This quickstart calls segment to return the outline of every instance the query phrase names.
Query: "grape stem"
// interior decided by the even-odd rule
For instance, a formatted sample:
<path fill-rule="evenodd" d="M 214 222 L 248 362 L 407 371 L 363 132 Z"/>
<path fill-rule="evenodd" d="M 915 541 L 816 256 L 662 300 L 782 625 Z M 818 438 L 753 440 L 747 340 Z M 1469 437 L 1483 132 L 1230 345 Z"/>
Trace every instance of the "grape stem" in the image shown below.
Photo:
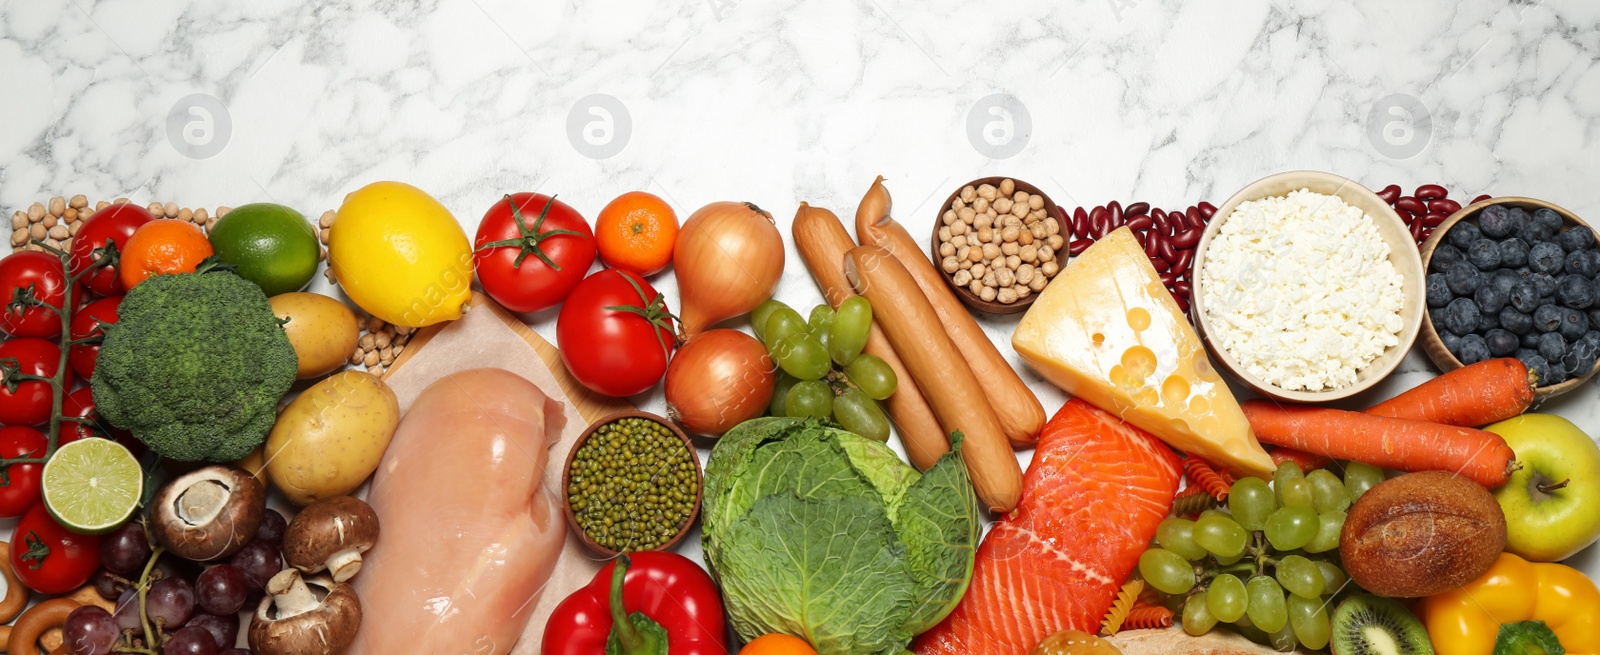
<path fill-rule="evenodd" d="M 152 622 L 147 615 L 147 596 L 154 578 L 158 579 L 157 562 L 166 549 L 149 537 L 148 525 L 142 517 L 140 522 L 148 541 L 155 545 L 138 581 L 134 586 L 137 591 L 139 617 L 144 635 L 144 641 L 136 640 L 131 630 L 124 631 L 125 643 L 118 644 L 113 650 L 120 653 L 139 653 L 145 655 L 160 655 L 159 650 L 168 638 L 161 632 L 162 625 L 160 621 Z"/>

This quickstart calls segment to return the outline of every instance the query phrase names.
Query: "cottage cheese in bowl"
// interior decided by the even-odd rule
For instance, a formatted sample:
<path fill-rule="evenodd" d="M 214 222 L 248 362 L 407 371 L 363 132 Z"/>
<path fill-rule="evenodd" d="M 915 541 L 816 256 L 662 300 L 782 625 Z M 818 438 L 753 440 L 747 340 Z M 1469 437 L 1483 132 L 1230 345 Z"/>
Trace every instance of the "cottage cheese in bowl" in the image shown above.
<path fill-rule="evenodd" d="M 1356 383 L 1360 372 L 1398 343 L 1403 327 L 1404 279 L 1389 258 L 1390 249 L 1372 217 L 1338 197 L 1302 189 L 1283 195 L 1240 203 L 1218 228 L 1209 245 L 1201 272 L 1208 337 L 1251 375 L 1282 390 L 1310 392 L 1333 390 Z"/>

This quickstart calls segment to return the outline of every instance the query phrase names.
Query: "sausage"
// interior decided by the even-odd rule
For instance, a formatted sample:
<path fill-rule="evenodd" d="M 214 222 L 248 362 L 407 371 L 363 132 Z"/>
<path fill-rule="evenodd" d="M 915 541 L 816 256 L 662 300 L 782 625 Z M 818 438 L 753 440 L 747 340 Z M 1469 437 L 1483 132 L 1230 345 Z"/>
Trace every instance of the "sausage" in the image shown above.
<path fill-rule="evenodd" d="M 894 372 L 898 381 L 895 392 L 883 402 L 899 433 L 909 459 L 920 470 L 928 470 L 949 448 L 948 440 L 926 399 L 878 325 L 874 322 L 863 351 L 884 360 Z M 795 245 L 830 305 L 836 308 L 847 298 L 855 295 L 844 275 L 844 256 L 855 245 L 839 219 L 832 211 L 822 208 L 811 207 L 802 202 L 794 220 L 792 232 Z"/>
<path fill-rule="evenodd" d="M 1021 493 L 1022 472 L 993 408 L 974 391 L 980 388 L 977 378 L 946 332 L 940 328 L 939 317 L 925 297 L 918 292 L 916 282 L 903 264 L 881 247 L 861 245 L 847 253 L 843 270 L 853 289 L 871 301 L 874 314 L 896 352 L 908 354 L 904 362 L 928 400 L 942 426 L 964 435 L 963 455 L 978 498 L 995 512 L 1008 512 L 1016 507 Z"/>
<path fill-rule="evenodd" d="M 862 245 L 880 246 L 902 264 L 935 311 L 938 321 L 976 376 L 985 382 L 980 388 L 1001 423 L 1005 437 L 1014 445 L 1029 446 L 1035 443 L 1046 419 L 1042 405 L 942 279 L 942 274 L 922 253 L 916 242 L 904 227 L 890 217 L 891 199 L 880 175 L 859 204 L 856 220 L 857 235 Z"/>
<path fill-rule="evenodd" d="M 56 598 L 44 601 L 22 613 L 13 626 L 7 641 L 6 652 L 12 655 L 40 655 L 39 638 L 50 628 L 61 626 L 72 611 L 80 607 L 79 603 L 69 598 Z"/>

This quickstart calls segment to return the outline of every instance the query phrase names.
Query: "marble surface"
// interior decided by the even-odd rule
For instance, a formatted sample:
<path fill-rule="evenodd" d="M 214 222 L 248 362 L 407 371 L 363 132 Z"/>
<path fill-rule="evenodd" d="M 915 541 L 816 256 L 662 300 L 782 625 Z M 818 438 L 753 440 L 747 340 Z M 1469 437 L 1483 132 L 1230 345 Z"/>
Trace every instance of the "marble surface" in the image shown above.
<path fill-rule="evenodd" d="M 972 177 L 1007 175 L 1033 182 L 1064 207 L 1141 199 L 1163 207 L 1220 201 L 1253 179 L 1286 169 L 1327 169 L 1375 187 L 1438 182 L 1462 199 L 1484 192 L 1545 198 L 1589 218 L 1600 213 L 1600 4 L 1584 0 L 1530 2 L 1133 0 L 985 3 L 870 0 L 528 3 L 505 0 L 396 0 L 304 3 L 291 0 L 0 0 L 0 138 L 0 207 L 9 212 L 55 195 L 171 201 L 193 208 L 275 201 L 317 216 L 363 184 L 388 178 L 413 183 L 437 195 L 471 231 L 490 204 L 506 191 L 554 192 L 591 218 L 611 198 L 629 189 L 656 192 L 686 215 L 711 200 L 748 200 L 769 209 L 785 227 L 800 200 L 849 215 L 875 175 L 886 175 L 898 216 L 915 235 L 927 233 L 941 198 Z M 1591 384 L 1543 406 L 1600 435 L 1600 387 Z M 805 308 L 821 300 L 792 247 L 779 298 Z M 1372 395 L 1389 395 L 1434 374 L 1421 353 L 1413 353 L 1397 376 Z M 1063 395 L 1027 372 L 1049 411 Z M 997 341 L 1006 343 L 1014 318 L 985 321 Z M 554 315 L 528 317 L 539 333 L 553 339 Z M 1593 548 L 1578 561 L 1600 576 Z M 655 282 L 675 299 L 670 272 Z M 661 410 L 659 392 L 635 400 Z"/>

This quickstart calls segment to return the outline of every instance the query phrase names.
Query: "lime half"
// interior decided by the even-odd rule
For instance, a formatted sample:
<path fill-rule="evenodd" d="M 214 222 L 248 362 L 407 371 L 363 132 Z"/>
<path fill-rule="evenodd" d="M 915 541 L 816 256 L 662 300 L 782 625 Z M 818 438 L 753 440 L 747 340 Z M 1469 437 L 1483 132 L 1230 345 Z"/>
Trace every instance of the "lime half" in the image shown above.
<path fill-rule="evenodd" d="M 58 522 L 73 532 L 85 534 L 101 534 L 109 532 L 126 522 L 136 510 L 142 494 L 143 474 L 140 464 L 127 448 L 114 441 L 101 438 L 85 438 L 61 446 L 44 466 L 41 484 L 43 499 L 49 514 Z"/>

